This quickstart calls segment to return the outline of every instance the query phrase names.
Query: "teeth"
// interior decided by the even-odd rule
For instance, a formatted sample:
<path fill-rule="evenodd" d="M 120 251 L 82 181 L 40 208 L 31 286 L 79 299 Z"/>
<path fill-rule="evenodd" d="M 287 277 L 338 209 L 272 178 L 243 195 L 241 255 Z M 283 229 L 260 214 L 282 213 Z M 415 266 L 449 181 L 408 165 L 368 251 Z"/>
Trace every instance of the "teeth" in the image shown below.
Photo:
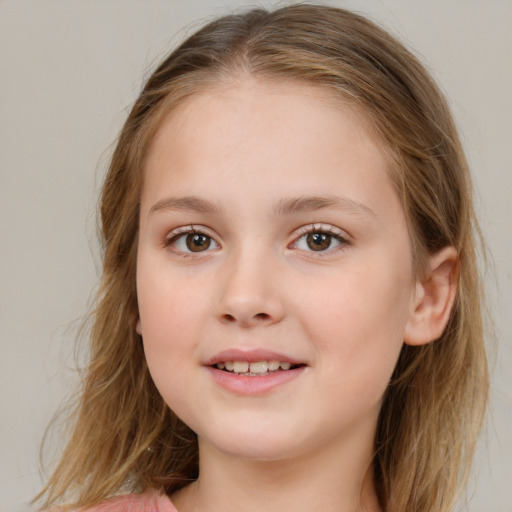
<path fill-rule="evenodd" d="M 263 361 L 259 362 L 251 362 L 250 365 L 250 372 L 253 373 L 257 373 L 261 374 L 262 373 L 266 373 L 268 368 L 268 365 L 266 361 Z"/>
<path fill-rule="evenodd" d="M 230 361 L 220 362 L 215 365 L 218 370 L 225 370 L 238 374 L 242 374 L 254 376 L 255 375 L 262 375 L 270 372 L 274 372 L 280 370 L 289 370 L 292 365 L 290 362 L 282 362 L 275 360 L 269 361 L 259 361 L 255 362 L 237 361 Z"/>
<path fill-rule="evenodd" d="M 240 362 L 236 361 L 234 362 L 233 363 L 233 369 L 235 373 L 247 373 L 249 369 L 249 363 L 247 362 Z"/>
<path fill-rule="evenodd" d="M 279 361 L 269 361 L 268 365 L 268 369 L 271 371 L 275 371 L 279 369 L 280 365 Z"/>

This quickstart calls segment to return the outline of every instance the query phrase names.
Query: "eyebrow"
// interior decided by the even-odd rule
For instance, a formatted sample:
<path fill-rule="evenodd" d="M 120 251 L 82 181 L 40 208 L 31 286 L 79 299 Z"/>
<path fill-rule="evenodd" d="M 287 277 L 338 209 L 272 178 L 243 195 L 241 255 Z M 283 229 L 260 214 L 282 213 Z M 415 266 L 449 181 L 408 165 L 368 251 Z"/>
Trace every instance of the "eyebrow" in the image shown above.
<path fill-rule="evenodd" d="M 295 198 L 285 198 L 278 201 L 273 208 L 277 215 L 287 215 L 296 213 L 336 208 L 350 213 L 359 215 L 364 214 L 369 215 L 373 217 L 377 217 L 376 213 L 370 208 L 364 204 L 354 200 L 345 197 L 333 196 L 303 196 Z"/>
<path fill-rule="evenodd" d="M 369 215 L 373 217 L 377 217 L 376 213 L 370 208 L 364 204 L 345 197 L 333 196 L 302 196 L 281 199 L 274 204 L 273 210 L 276 215 L 283 216 L 299 213 L 336 208 L 357 215 Z M 153 205 L 149 211 L 148 216 L 156 212 L 172 210 L 187 212 L 194 212 L 210 214 L 217 214 L 221 213 L 221 209 L 214 203 L 204 199 L 194 196 L 185 196 L 183 197 L 171 197 L 160 200 Z"/>
<path fill-rule="evenodd" d="M 186 196 L 182 197 L 171 197 L 163 199 L 154 204 L 149 211 L 148 216 L 156 212 L 161 211 L 174 210 L 186 212 L 195 212 L 212 214 L 215 213 L 220 213 L 220 209 L 214 203 L 198 197 L 192 196 Z"/>

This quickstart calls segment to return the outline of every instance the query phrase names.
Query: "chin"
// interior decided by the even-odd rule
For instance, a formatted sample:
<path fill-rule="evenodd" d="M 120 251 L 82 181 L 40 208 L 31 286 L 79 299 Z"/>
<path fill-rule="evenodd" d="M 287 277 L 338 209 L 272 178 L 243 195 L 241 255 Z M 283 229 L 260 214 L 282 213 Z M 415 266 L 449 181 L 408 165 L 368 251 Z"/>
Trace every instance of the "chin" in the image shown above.
<path fill-rule="evenodd" d="M 259 439 L 256 442 L 254 439 L 249 443 L 232 442 L 227 445 L 223 445 L 217 446 L 217 449 L 226 455 L 232 457 L 245 460 L 258 461 L 278 461 L 290 458 L 291 453 L 296 451 L 288 446 L 279 446 L 274 442 L 270 445 Z"/>
<path fill-rule="evenodd" d="M 228 456 L 246 460 L 261 461 L 273 461 L 284 460 L 296 456 L 300 446 L 303 444 L 297 437 L 297 433 L 290 429 L 279 427 L 274 424 L 273 426 L 267 426 L 263 428 L 251 428 L 231 429 L 223 428 L 219 435 L 207 435 L 203 436 L 199 435 L 199 439 L 212 446 L 217 450 Z"/>

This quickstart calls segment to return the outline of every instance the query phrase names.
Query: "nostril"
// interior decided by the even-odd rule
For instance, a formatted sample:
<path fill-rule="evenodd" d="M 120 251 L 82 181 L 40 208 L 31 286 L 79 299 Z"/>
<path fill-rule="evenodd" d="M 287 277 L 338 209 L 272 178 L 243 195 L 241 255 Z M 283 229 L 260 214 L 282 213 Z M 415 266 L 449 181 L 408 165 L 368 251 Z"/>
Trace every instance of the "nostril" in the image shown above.
<path fill-rule="evenodd" d="M 222 314 L 222 320 L 227 323 L 234 323 L 239 322 L 242 324 L 251 324 L 251 317 L 247 318 L 242 317 L 241 315 L 239 319 L 237 316 L 228 313 Z M 261 322 L 266 322 L 270 320 L 271 316 L 266 313 L 258 313 L 252 316 L 252 322 L 258 323 Z"/>

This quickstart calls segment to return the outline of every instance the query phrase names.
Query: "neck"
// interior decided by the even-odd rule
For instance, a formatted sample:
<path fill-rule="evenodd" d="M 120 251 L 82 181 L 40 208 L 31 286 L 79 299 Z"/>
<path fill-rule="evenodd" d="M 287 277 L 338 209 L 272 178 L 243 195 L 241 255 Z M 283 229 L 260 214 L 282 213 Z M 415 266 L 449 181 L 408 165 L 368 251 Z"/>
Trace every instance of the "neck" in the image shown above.
<path fill-rule="evenodd" d="M 198 480 L 173 495 L 172 499 L 179 512 L 255 512 L 263 509 L 267 512 L 280 512 L 292 510 L 298 512 L 381 512 L 375 489 L 371 464 L 373 440 L 373 433 L 370 442 L 353 443 L 354 439 L 341 441 L 338 446 L 330 442 L 327 449 L 319 449 L 307 454 L 278 461 L 256 461 L 238 458 L 220 452 L 210 445 L 200 441 L 200 475 Z"/>

